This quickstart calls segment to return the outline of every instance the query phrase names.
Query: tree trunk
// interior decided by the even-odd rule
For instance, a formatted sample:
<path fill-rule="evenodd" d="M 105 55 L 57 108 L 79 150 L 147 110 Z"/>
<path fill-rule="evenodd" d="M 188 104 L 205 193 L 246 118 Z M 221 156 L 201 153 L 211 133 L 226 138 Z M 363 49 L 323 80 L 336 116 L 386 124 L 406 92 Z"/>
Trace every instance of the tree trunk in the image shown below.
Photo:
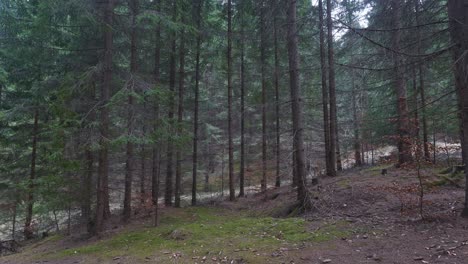
<path fill-rule="evenodd" d="M 418 91 L 421 99 L 422 111 L 423 147 L 424 153 L 424 157 L 426 161 L 430 161 L 430 154 L 428 138 L 428 131 L 426 113 L 425 82 L 424 78 L 425 74 L 425 60 L 421 60 L 418 64 L 419 78 L 419 87 Z M 419 0 L 414 0 L 415 8 L 415 17 L 417 26 L 419 27 L 420 23 L 420 5 Z M 417 32 L 418 50 L 418 54 L 422 54 L 421 34 L 419 28 L 418 28 Z"/>
<path fill-rule="evenodd" d="M 275 147 L 276 153 L 276 176 L 275 187 L 281 187 L 280 168 L 280 155 L 281 151 L 280 146 L 280 110 L 279 87 L 279 62 L 278 39 L 277 18 L 276 14 L 273 19 L 274 33 L 274 52 L 275 70 L 274 74 L 275 96 L 275 101 L 276 131 L 276 149 Z"/>
<path fill-rule="evenodd" d="M 144 142 L 141 146 L 141 160 L 140 187 L 140 206 L 141 206 L 145 204 L 146 196 L 146 190 L 145 186 L 146 182 L 146 148 Z M 144 94 L 143 96 L 143 112 L 144 120 L 146 120 L 147 106 L 146 107 L 147 98 Z M 143 138 L 146 138 L 146 122 L 143 122 L 142 127 L 142 134 Z"/>
<path fill-rule="evenodd" d="M 103 230 L 104 219 L 108 218 L 109 199 L 108 176 L 109 163 L 108 159 L 109 129 L 109 112 L 108 105 L 110 97 L 110 91 L 112 83 L 112 79 L 113 43 L 113 32 L 112 28 L 113 22 L 113 18 L 114 0 L 108 0 L 105 5 L 104 14 L 104 43 L 103 82 L 101 88 L 101 100 L 100 123 L 100 141 L 99 160 L 97 186 L 97 200 L 96 211 L 95 228 L 94 232 L 99 235 Z"/>
<path fill-rule="evenodd" d="M 352 97 L 353 119 L 354 141 L 355 162 L 355 166 L 359 167 L 362 166 L 361 153 L 361 147 L 359 131 L 359 123 L 357 109 L 357 104 L 356 91 L 354 75 L 354 69 L 351 69 L 352 73 Z"/>
<path fill-rule="evenodd" d="M 159 226 L 159 217 L 158 204 L 160 184 L 160 147 L 158 144 L 154 144 L 152 152 L 153 152 L 152 163 L 152 195 L 153 217 L 153 226 Z M 160 56 L 161 34 L 161 24 L 159 21 L 156 28 L 156 43 L 155 47 L 154 64 L 154 80 L 156 89 L 160 89 Z M 158 130 L 159 120 L 160 105 L 159 98 L 156 98 L 154 109 L 155 120 L 154 129 L 155 133 Z M 156 0 L 156 10 L 161 13 L 161 0 Z"/>
<path fill-rule="evenodd" d="M 135 116 L 134 109 L 134 99 L 133 95 L 135 86 L 135 76 L 137 72 L 137 18 L 139 10 L 139 5 L 138 0 L 132 0 L 130 3 L 131 17 L 132 21 L 131 30 L 131 42 L 130 75 L 130 80 L 127 88 L 128 96 L 128 106 L 127 129 L 127 139 L 126 154 L 127 158 L 126 163 L 125 188 L 124 195 L 123 220 L 126 224 L 129 222 L 131 215 L 132 189 L 134 166 L 134 147 L 133 140 L 134 120 Z"/>
<path fill-rule="evenodd" d="M 181 32 L 181 36 L 179 50 L 179 80 L 178 103 L 178 118 L 177 127 L 178 129 L 177 134 L 180 139 L 183 133 L 182 128 L 184 109 L 184 90 L 185 82 L 184 84 L 185 74 L 185 43 L 184 35 L 185 33 L 183 29 Z M 181 204 L 180 198 L 182 190 L 181 181 L 182 183 L 182 157 L 181 148 L 177 146 L 176 159 L 176 165 L 175 202 L 175 207 L 180 208 Z M 182 18 L 182 24 L 184 24 L 184 18 Z"/>
<path fill-rule="evenodd" d="M 36 174 L 36 169 L 37 147 L 37 142 L 39 127 L 38 123 L 39 117 L 39 110 L 36 105 L 36 109 L 34 111 L 34 122 L 32 134 L 32 147 L 30 173 L 28 187 L 28 193 L 26 203 L 26 213 L 24 229 L 24 235 L 26 239 L 33 239 L 34 231 L 31 225 L 33 214 L 34 194 Z"/>
<path fill-rule="evenodd" d="M 265 18 L 265 5 L 264 1 L 260 1 L 260 31 L 261 39 L 260 48 L 261 78 L 262 100 L 262 170 L 261 191 L 265 192 L 267 188 L 267 151 L 266 112 L 266 50 L 266 45 Z"/>
<path fill-rule="evenodd" d="M 332 164 L 331 166 L 335 166 L 335 162 L 338 170 L 340 170 L 341 164 L 338 142 L 337 114 L 336 97 L 335 71 L 334 64 L 333 32 L 333 27 L 331 14 L 332 12 L 331 0 L 327 0 L 327 12 L 328 44 L 328 53 L 329 79 L 330 121 L 330 145 L 331 155 L 330 160 Z"/>
<path fill-rule="evenodd" d="M 92 182 L 94 158 L 92 152 L 88 147 L 85 151 L 86 163 L 86 169 L 83 175 L 82 186 L 81 191 L 82 189 L 81 213 L 81 219 L 83 226 L 89 226 L 88 224 L 91 218 L 91 213 L 92 191 Z M 92 230 L 86 230 L 91 234 Z"/>
<path fill-rule="evenodd" d="M 455 81 L 457 92 L 461 106 L 461 114 L 462 118 L 461 127 L 462 132 L 461 137 L 463 157 L 463 163 L 468 165 L 468 145 L 466 140 L 468 137 L 468 53 L 467 55 L 468 47 L 468 6 L 465 0 L 452 0 L 448 2 L 449 27 L 452 41 L 455 45 L 452 49 L 453 58 L 455 66 L 454 69 Z M 468 170 L 465 169 L 466 184 L 465 185 L 465 201 L 464 208 L 462 212 L 462 217 L 468 218 Z"/>
<path fill-rule="evenodd" d="M 191 203 L 194 207 L 197 203 L 197 180 L 198 158 L 198 134 L 199 112 L 199 94 L 200 72 L 200 63 L 201 41 L 201 33 L 202 1 L 204 0 L 196 0 L 196 15 L 197 33 L 195 63 L 195 90 L 194 107 L 194 111 L 193 144 L 193 149 L 192 168 L 193 168 L 192 175 L 192 196 Z"/>
<path fill-rule="evenodd" d="M 240 68 L 240 101 L 241 99 L 240 106 L 240 116 L 241 114 L 240 120 L 241 124 L 240 152 L 240 163 L 239 186 L 240 190 L 239 197 L 244 197 L 245 195 L 245 134 L 245 43 L 244 20 L 244 16 L 243 12 L 245 7 L 243 5 L 240 13 L 241 19 L 240 25 L 241 27 L 240 59 L 241 63 Z M 242 5 L 246 2 L 242 0 Z"/>
<path fill-rule="evenodd" d="M 146 181 L 146 150 L 144 145 L 142 145 L 141 148 L 141 165 L 140 184 L 140 205 L 144 205 L 146 197 L 146 191 L 145 187 Z M 143 136 L 146 137 L 146 133 L 144 128 L 143 131 Z M 145 111 L 146 113 L 146 108 Z"/>
<path fill-rule="evenodd" d="M 230 201 L 235 201 L 234 174 L 234 165 L 233 142 L 232 114 L 232 1 L 228 0 L 228 33 L 227 62 L 228 100 L 228 140 L 229 172 L 229 197 Z"/>
<path fill-rule="evenodd" d="M 420 142 L 420 137 L 419 116 L 419 108 L 418 97 L 419 91 L 417 81 L 417 74 L 416 65 L 411 66 L 412 74 L 412 84 L 413 92 L 412 96 L 413 106 L 412 112 L 414 113 L 414 121 L 410 123 L 413 127 L 413 132 L 412 136 L 414 141 L 416 145 L 416 153 L 418 159 L 417 162 L 421 162 L 420 157 L 422 157 L 422 150 Z"/>
<path fill-rule="evenodd" d="M 326 63 L 325 42 L 324 22 L 323 19 L 324 15 L 323 10 L 323 5 L 322 0 L 319 0 L 319 16 L 320 38 L 320 50 L 321 72 L 322 101 L 323 112 L 324 128 L 324 138 L 325 152 L 326 172 L 327 176 L 336 176 L 335 163 L 333 156 L 335 155 L 331 148 L 330 143 L 330 130 L 329 107 L 329 97 L 327 83 L 327 67 Z"/>
<path fill-rule="evenodd" d="M 15 240 L 16 236 L 15 234 L 16 232 L 16 224 L 17 212 L 18 204 L 19 202 L 17 197 L 13 206 L 13 210 L 12 215 L 13 213 L 12 220 L 12 232 L 11 234 L 12 240 Z"/>
<path fill-rule="evenodd" d="M 293 136 L 293 151 L 295 154 L 295 162 L 294 166 L 296 171 L 297 185 L 297 199 L 303 207 L 307 205 L 305 183 L 305 162 L 303 140 L 302 105 L 299 78 L 298 43 L 296 19 L 296 0 L 288 0 L 288 56 L 289 62 L 290 84 L 292 108 Z"/>
<path fill-rule="evenodd" d="M 170 96 L 168 114 L 168 119 L 172 126 L 174 124 L 174 109 L 175 101 L 174 97 L 175 89 L 176 67 L 176 34 L 177 33 L 173 32 L 171 38 L 171 44 L 170 63 L 169 82 Z M 169 135 L 167 142 L 167 167 L 166 171 L 165 192 L 165 206 L 172 206 L 173 188 L 173 152 L 173 135 Z M 173 22 L 176 22 L 177 18 L 177 9 L 176 0 L 173 3 Z"/>
<path fill-rule="evenodd" d="M 392 48 L 394 51 L 393 55 L 394 65 L 394 77 L 395 89 L 397 97 L 398 123 L 398 148 L 399 152 L 398 159 L 399 157 L 398 164 L 401 165 L 412 161 L 411 145 L 410 138 L 410 131 L 408 111 L 407 100 L 407 94 L 405 81 L 402 70 L 401 63 L 402 65 L 401 57 L 398 53 L 400 50 L 400 43 L 401 33 L 399 29 L 401 27 L 400 23 L 401 15 L 401 0 L 391 0 L 393 26 L 395 29 L 392 34 Z"/>

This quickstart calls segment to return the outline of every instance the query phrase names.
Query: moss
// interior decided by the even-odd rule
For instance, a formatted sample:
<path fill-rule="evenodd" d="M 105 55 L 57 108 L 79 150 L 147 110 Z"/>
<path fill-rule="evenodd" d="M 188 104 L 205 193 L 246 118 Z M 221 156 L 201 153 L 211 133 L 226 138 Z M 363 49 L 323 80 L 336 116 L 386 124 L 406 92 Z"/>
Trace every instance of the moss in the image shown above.
<path fill-rule="evenodd" d="M 150 256 L 163 256 L 168 252 L 181 252 L 184 257 L 193 257 L 203 255 L 208 255 L 212 252 L 221 252 L 231 257 L 240 257 L 253 263 L 262 263 L 267 255 L 249 253 L 245 252 L 253 248 L 258 252 L 269 252 L 287 244 L 295 244 L 303 242 L 322 242 L 341 237 L 346 235 L 345 226 L 341 224 L 326 225 L 315 232 L 307 232 L 307 223 L 304 219 L 296 218 L 279 219 L 268 217 L 249 217 L 238 212 L 202 207 L 196 207 L 170 211 L 171 215 L 164 215 L 159 228 L 143 228 L 139 230 L 121 233 L 109 239 L 96 242 L 89 245 L 77 248 L 64 250 L 46 257 L 59 258 L 80 254 L 108 258 L 125 255 L 140 259 Z M 175 231 L 188 235 L 180 240 L 175 240 L 168 235 Z"/>

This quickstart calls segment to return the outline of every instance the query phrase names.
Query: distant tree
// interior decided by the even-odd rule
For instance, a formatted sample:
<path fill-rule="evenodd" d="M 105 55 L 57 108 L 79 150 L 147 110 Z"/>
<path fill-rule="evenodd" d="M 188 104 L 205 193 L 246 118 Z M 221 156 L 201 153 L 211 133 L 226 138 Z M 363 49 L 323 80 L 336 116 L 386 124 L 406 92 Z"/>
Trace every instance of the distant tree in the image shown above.
<path fill-rule="evenodd" d="M 294 158 L 294 166 L 296 171 L 297 191 L 297 199 L 302 206 L 306 206 L 307 200 L 305 184 L 305 161 L 303 141 L 303 125 L 302 110 L 299 77 L 298 45 L 297 28 L 297 19 L 296 0 L 288 0 L 287 4 L 288 16 L 288 48 L 289 70 L 290 80 L 291 102 L 292 112 L 293 132 L 293 144 L 292 148 L 295 155 Z"/>
<path fill-rule="evenodd" d="M 174 123 L 174 118 L 175 98 L 174 100 L 175 94 L 176 70 L 176 33 L 174 30 L 171 35 L 171 47 L 169 67 L 169 88 L 170 94 L 168 114 L 168 118 L 169 122 Z M 173 153 L 174 149 L 173 135 L 169 133 L 167 140 L 167 149 L 166 160 L 167 166 L 166 170 L 165 191 L 165 206 L 172 206 L 173 192 Z M 172 17 L 174 24 L 177 20 L 177 1 L 174 1 L 172 5 Z"/>
<path fill-rule="evenodd" d="M 101 89 L 101 96 L 100 101 L 101 105 L 100 118 L 100 138 L 99 142 L 100 146 L 99 155 L 99 161 L 97 185 L 97 194 L 95 228 L 95 232 L 98 234 L 103 231 L 104 220 L 109 216 L 109 194 L 108 181 L 109 169 L 108 148 L 110 132 L 109 131 L 109 112 L 108 105 L 110 97 L 110 92 L 112 83 L 113 65 L 113 20 L 114 0 L 108 0 L 103 9 L 103 34 L 104 44 L 103 75 Z"/>
<path fill-rule="evenodd" d="M 229 178 L 229 197 L 230 201 L 235 201 L 234 174 L 234 165 L 233 134 L 232 107 L 233 103 L 232 73 L 232 17 L 232 1 L 228 0 L 227 5 L 228 22 L 227 39 L 227 75 L 228 97 L 228 152 L 229 160 L 228 164 Z"/>

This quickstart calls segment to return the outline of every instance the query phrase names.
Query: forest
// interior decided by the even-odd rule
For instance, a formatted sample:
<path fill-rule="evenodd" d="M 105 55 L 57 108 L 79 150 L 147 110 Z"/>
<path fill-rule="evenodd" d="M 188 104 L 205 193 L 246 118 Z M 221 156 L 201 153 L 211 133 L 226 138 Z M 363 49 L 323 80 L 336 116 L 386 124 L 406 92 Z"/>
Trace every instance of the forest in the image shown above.
<path fill-rule="evenodd" d="M 0 0 L 0 263 L 18 264 L 37 263 L 424 263 L 468 263 L 468 125 L 468 0 L 47 0 Z"/>

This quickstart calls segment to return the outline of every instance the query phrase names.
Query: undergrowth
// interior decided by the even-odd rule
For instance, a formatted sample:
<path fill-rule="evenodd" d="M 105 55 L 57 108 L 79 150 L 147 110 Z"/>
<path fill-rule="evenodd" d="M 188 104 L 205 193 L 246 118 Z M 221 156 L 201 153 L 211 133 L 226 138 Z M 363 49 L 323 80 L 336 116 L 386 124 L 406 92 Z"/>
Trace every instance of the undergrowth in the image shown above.
<path fill-rule="evenodd" d="M 296 246 L 301 243 L 307 243 L 322 242 L 346 236 L 348 232 L 345 225 L 339 224 L 329 224 L 313 232 L 307 229 L 307 222 L 301 218 L 292 218 L 280 219 L 268 217 L 249 217 L 238 212 L 234 213 L 226 210 L 202 207 L 196 207 L 171 211 L 170 215 L 163 216 L 160 227 L 147 227 L 136 230 L 123 232 L 108 239 L 100 241 L 82 247 L 68 249 L 44 256 L 50 258 L 65 258 L 70 256 L 83 255 L 97 256 L 106 259 L 111 259 L 122 255 L 131 256 L 138 259 L 155 258 L 166 259 L 175 252 L 184 257 L 194 258 L 215 255 L 226 255 L 234 258 L 238 257 L 255 262 L 260 261 L 268 256 L 257 252 L 269 252 L 280 247 Z"/>

